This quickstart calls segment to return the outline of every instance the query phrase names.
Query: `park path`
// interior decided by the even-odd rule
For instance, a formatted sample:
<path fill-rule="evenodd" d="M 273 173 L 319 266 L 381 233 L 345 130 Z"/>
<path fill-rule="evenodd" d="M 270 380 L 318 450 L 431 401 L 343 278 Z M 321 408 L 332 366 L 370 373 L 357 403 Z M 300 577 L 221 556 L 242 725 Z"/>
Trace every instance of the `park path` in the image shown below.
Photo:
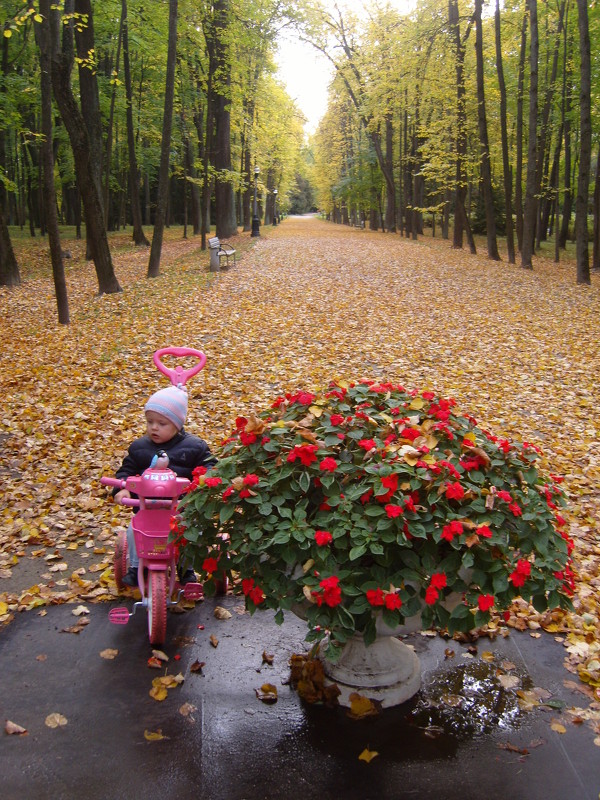
<path fill-rule="evenodd" d="M 69 276 L 73 323 L 68 329 L 57 328 L 50 281 L 39 278 L 28 280 L 22 289 L 0 295 L 0 321 L 5 334 L 0 370 L 4 455 L 0 468 L 6 499 L 0 518 L 0 591 L 21 591 L 19 553 L 37 552 L 45 559 L 58 537 L 68 576 L 74 559 L 87 554 L 85 580 L 97 577 L 108 558 L 114 524 L 125 520 L 99 496 L 98 475 L 115 470 L 129 441 L 143 431 L 142 408 L 147 396 L 164 382 L 150 362 L 153 350 L 168 345 L 189 345 L 206 351 L 208 366 L 190 385 L 189 430 L 204 436 L 214 448 L 230 430 L 237 415 L 263 408 L 283 391 L 324 388 L 331 378 L 373 377 L 455 397 L 463 408 L 496 433 L 541 444 L 551 470 L 566 475 L 571 504 L 570 529 L 579 543 L 586 570 L 597 570 L 598 548 L 594 541 L 599 519 L 600 357 L 600 293 L 597 286 L 576 287 L 574 266 L 537 262 L 533 273 L 450 248 L 448 241 L 425 239 L 415 242 L 397 236 L 347 228 L 310 217 L 286 219 L 278 228 L 265 228 L 251 247 L 247 233 L 235 238 L 244 253 L 237 266 L 216 276 L 206 274 L 206 253 L 197 252 L 198 241 L 167 241 L 163 254 L 163 276 L 150 282 L 144 279 L 147 252 L 123 249 L 114 256 L 123 293 L 95 298 L 90 268 L 73 267 Z M 586 582 L 595 598 L 599 587 L 592 574 Z M 78 591 L 67 579 L 61 591 Z"/>

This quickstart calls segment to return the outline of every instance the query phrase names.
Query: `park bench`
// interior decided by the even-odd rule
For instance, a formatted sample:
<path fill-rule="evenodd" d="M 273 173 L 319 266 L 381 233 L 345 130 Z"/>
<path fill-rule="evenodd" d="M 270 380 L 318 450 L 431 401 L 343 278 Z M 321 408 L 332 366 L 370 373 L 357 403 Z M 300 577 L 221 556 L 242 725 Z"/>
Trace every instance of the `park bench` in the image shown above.
<path fill-rule="evenodd" d="M 365 229 L 365 224 L 364 220 L 363 220 L 353 223 L 353 227 L 355 227 L 361 229 Z"/>
<path fill-rule="evenodd" d="M 236 263 L 236 251 L 231 245 L 226 242 L 222 242 L 217 236 L 209 238 L 208 243 L 210 254 L 210 271 L 218 271 L 220 268 L 220 262 L 222 258 L 226 259 L 227 268 L 228 266 L 229 268 L 230 258 L 232 258 L 234 267 Z"/>

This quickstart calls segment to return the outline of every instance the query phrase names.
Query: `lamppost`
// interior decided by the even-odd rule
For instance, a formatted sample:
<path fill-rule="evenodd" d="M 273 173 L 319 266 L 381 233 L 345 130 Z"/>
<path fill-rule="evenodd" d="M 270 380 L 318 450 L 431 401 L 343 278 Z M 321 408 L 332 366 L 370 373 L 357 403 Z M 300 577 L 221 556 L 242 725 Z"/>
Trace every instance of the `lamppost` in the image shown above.
<path fill-rule="evenodd" d="M 251 232 L 251 237 L 260 237 L 260 221 L 258 215 L 257 188 L 257 181 L 260 170 L 258 166 L 255 166 L 254 171 L 254 191 L 253 214 Z"/>
<path fill-rule="evenodd" d="M 273 192 L 274 198 L 274 205 L 273 222 L 273 226 L 276 226 L 278 224 L 277 209 L 277 202 L 278 190 L 274 188 Z"/>

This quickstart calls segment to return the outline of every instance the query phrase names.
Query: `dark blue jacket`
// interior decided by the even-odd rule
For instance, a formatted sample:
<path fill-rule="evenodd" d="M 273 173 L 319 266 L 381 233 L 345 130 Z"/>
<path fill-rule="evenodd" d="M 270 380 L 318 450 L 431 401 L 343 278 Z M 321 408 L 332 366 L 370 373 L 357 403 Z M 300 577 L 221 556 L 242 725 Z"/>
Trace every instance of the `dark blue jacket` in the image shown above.
<path fill-rule="evenodd" d="M 136 440 L 130 445 L 128 452 L 116 474 L 117 479 L 124 479 L 128 477 L 140 475 L 149 467 L 154 456 L 160 451 L 165 451 L 169 458 L 169 466 L 177 475 L 192 480 L 192 470 L 199 466 L 211 467 L 218 462 L 211 452 L 206 442 L 198 437 L 187 433 L 182 429 L 169 442 L 157 445 L 146 435 Z M 120 490 L 115 488 L 114 493 Z"/>

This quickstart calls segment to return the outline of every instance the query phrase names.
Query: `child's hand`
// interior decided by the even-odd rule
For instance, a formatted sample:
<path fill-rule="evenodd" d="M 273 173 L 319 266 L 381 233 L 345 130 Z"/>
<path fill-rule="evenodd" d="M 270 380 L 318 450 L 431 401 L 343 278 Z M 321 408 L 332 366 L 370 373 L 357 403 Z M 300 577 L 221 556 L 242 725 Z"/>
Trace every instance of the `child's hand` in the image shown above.
<path fill-rule="evenodd" d="M 124 498 L 130 498 L 131 496 L 130 492 L 126 489 L 122 489 L 114 495 L 114 502 L 119 504 L 122 503 Z"/>

